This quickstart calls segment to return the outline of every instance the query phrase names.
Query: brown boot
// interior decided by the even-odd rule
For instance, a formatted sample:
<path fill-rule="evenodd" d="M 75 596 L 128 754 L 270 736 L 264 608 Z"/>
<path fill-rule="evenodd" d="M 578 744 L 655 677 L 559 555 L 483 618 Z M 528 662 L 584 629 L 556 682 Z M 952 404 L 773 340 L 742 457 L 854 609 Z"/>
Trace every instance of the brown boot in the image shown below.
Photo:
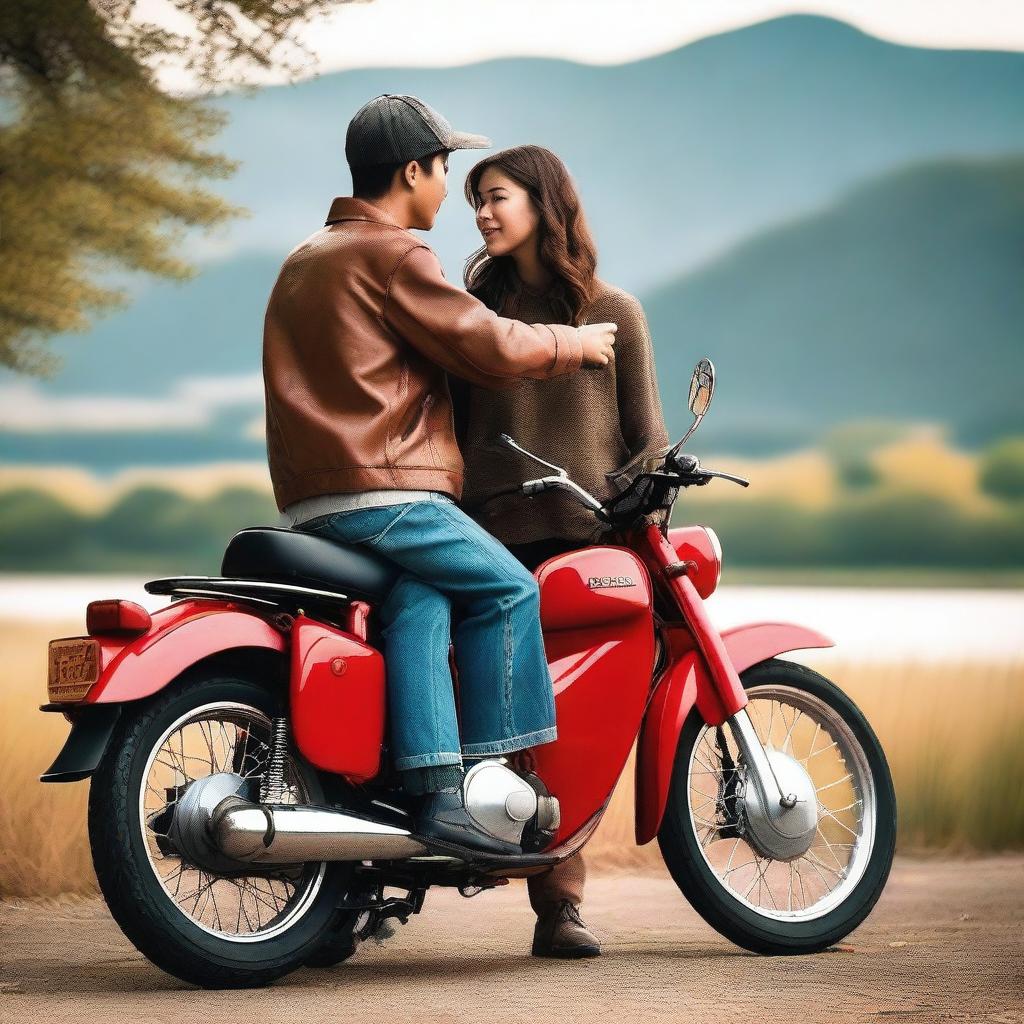
<path fill-rule="evenodd" d="M 548 908 L 539 916 L 535 929 L 532 951 L 533 956 L 572 959 L 600 956 L 601 948 L 599 940 L 588 930 L 581 917 L 577 906 L 568 900 L 563 900 Z"/>

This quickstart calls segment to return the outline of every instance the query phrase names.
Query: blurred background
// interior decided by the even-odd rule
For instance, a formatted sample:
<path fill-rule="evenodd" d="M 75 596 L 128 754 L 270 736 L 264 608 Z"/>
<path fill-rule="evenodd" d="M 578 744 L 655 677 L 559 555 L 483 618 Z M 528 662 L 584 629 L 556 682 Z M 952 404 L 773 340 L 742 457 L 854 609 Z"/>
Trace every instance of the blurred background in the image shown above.
<path fill-rule="evenodd" d="M 1024 639 L 1024 26 L 1024 15 L 1011 3 L 826 2 L 789 5 L 759 0 L 682 4 L 608 2 L 225 0 L 195 10 L 183 0 L 24 0 L 0 18 L 0 537 L 0 635 L 6 667 L 0 705 L 0 805 L 0 896 L 93 890 L 81 826 L 84 786 L 44 788 L 33 782 L 59 748 L 66 725 L 34 710 L 45 698 L 46 640 L 82 631 L 87 601 L 116 595 L 159 606 L 140 586 L 165 573 L 217 573 L 225 542 L 242 526 L 278 523 L 265 463 L 260 341 L 266 299 L 284 255 L 323 222 L 331 199 L 351 188 L 343 151 L 346 122 L 365 100 L 383 91 L 419 94 L 461 129 L 489 134 L 497 148 L 531 142 L 553 148 L 572 169 L 598 244 L 601 277 L 638 295 L 648 313 L 669 432 L 678 438 L 690 423 L 684 400 L 693 363 L 709 355 L 719 372 L 713 409 L 689 446 L 708 465 L 750 477 L 750 490 L 713 486 L 683 497 L 675 518 L 715 526 L 725 549 L 723 584 L 709 608 L 720 627 L 752 619 L 797 620 L 836 637 L 836 651 L 806 659 L 851 691 L 879 732 L 894 766 L 901 806 L 901 849 L 975 853 L 1024 847 Z M 474 154 L 452 155 L 449 198 L 429 239 L 454 282 L 479 240 L 460 188 Z M 656 851 L 631 849 L 631 795 L 622 786 L 594 847 L 595 865 L 656 864 Z M 25 807 L 47 807 L 26 834 Z"/>

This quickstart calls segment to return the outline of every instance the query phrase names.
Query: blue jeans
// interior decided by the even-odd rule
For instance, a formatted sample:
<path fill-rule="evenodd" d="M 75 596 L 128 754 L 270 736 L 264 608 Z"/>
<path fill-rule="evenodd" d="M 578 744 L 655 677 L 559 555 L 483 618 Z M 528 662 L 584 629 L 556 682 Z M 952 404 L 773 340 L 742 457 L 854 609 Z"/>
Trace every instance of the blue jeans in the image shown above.
<path fill-rule="evenodd" d="M 391 742 L 395 765 L 399 770 L 461 763 L 461 755 L 503 754 L 549 742 L 556 738 L 553 686 L 545 657 L 539 619 L 539 591 L 534 577 L 496 540 L 442 494 L 431 499 L 387 507 L 350 510 L 318 518 L 298 529 L 341 542 L 371 547 L 404 569 L 380 610 L 385 647 Z M 448 655 L 454 611 L 454 649 L 459 678 L 462 727 L 461 743 Z"/>

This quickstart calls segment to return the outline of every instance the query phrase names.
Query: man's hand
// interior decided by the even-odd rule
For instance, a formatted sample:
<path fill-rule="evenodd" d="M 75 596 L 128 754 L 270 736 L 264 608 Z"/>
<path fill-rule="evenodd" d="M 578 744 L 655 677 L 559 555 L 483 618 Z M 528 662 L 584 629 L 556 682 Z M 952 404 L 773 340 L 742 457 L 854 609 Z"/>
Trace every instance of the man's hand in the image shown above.
<path fill-rule="evenodd" d="M 579 337 L 583 351 L 583 365 L 592 366 L 606 366 L 614 359 L 615 334 L 618 328 L 615 323 L 592 324 L 579 327 Z"/>

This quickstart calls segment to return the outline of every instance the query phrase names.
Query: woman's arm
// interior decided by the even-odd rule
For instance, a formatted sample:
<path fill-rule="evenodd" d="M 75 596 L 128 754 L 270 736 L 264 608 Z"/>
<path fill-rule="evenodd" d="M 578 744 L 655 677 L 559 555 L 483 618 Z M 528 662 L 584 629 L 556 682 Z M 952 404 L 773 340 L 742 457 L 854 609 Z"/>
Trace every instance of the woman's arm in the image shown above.
<path fill-rule="evenodd" d="M 616 389 L 620 428 L 629 456 L 624 464 L 608 476 L 617 487 L 626 487 L 647 459 L 664 452 L 669 444 L 657 385 L 653 349 L 646 319 L 641 304 L 631 295 L 620 293 L 616 297 L 616 315 L 619 328 L 615 362 Z"/>

